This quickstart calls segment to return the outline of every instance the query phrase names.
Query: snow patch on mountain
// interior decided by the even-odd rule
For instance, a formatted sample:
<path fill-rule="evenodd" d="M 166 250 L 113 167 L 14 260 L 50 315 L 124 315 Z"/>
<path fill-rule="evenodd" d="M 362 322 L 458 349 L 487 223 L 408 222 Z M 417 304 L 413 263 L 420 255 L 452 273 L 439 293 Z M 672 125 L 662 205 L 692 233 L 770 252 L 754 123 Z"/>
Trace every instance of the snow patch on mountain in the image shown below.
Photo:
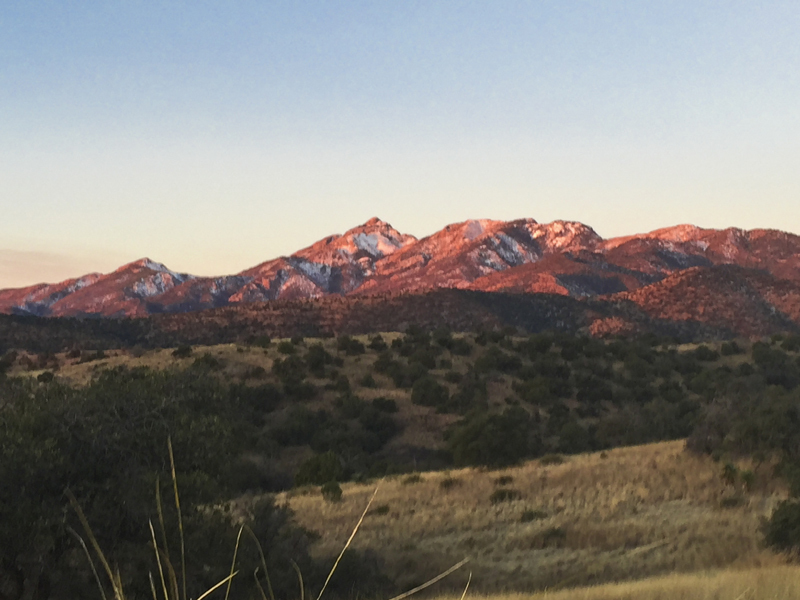
<path fill-rule="evenodd" d="M 145 278 L 135 282 L 129 289 L 134 296 L 141 298 L 150 297 L 162 294 L 179 284 L 184 282 L 186 278 L 180 275 L 167 270 L 167 271 L 158 272 Z"/>

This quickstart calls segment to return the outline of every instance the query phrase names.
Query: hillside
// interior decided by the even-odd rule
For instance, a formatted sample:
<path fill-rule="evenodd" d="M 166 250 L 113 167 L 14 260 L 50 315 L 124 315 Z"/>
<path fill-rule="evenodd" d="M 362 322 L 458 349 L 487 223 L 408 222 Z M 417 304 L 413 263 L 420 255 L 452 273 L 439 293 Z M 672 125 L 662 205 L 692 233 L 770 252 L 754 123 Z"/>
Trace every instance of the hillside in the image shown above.
<path fill-rule="evenodd" d="M 225 515 L 254 524 L 263 540 L 283 540 L 268 559 L 285 571 L 277 583 L 284 592 L 297 586 L 285 557 L 297 557 L 315 588 L 324 576 L 320 569 L 340 548 L 379 477 L 385 479 L 355 547 L 340 594 L 346 596 L 358 572 L 361 595 L 411 586 L 470 555 L 475 591 L 526 590 L 630 580 L 667 573 L 776 565 L 782 561 L 762 547 L 761 519 L 796 505 L 777 505 L 787 492 L 775 477 L 779 459 L 794 456 L 800 374 L 800 336 L 775 335 L 770 341 L 679 344 L 653 337 L 604 340 L 563 335 L 484 331 L 469 333 L 411 328 L 404 332 L 322 338 L 270 339 L 262 334 L 240 344 L 147 349 L 138 347 L 98 351 L 76 348 L 60 353 L 7 352 L 0 357 L 1 470 L 8 484 L 0 489 L 2 551 L 9 558 L 0 564 L 0 584 L 10 586 L 27 556 L 44 555 L 53 572 L 31 571 L 24 577 L 57 585 L 65 597 L 92 584 L 88 567 L 76 579 L 72 537 L 63 529 L 65 487 L 77 491 L 106 545 L 126 567 L 125 582 L 142 582 L 135 567 L 150 542 L 142 525 L 153 516 L 153 484 L 168 495 L 169 463 L 164 457 L 165 439 L 172 439 L 185 505 L 206 509 L 187 513 L 203 549 L 193 555 L 192 586 L 210 585 L 224 576 L 237 532 Z M 335 489 L 343 484 L 344 502 L 322 500 L 319 485 Z M 463 572 L 439 589 L 455 592 L 464 585 Z M 258 559 L 249 543 L 244 560 L 251 566 Z M 292 513 L 305 530 L 292 528 Z M 233 508 L 216 514 L 207 507 Z"/>
<path fill-rule="evenodd" d="M 640 579 L 666 573 L 686 573 L 733 566 L 741 568 L 780 564 L 783 559 L 762 548 L 760 522 L 786 493 L 770 481 L 769 467 L 759 470 L 759 483 L 747 494 L 723 482 L 719 463 L 686 452 L 682 440 L 571 457 L 554 465 L 541 460 L 499 471 L 468 469 L 393 477 L 380 483 L 345 484 L 341 503 L 326 502 L 316 490 L 297 490 L 278 497 L 294 510 L 300 523 L 321 535 L 313 550 L 321 555 L 334 555 L 343 546 L 377 484 L 378 492 L 372 508 L 353 543 L 355 548 L 376 553 L 384 562 L 388 573 L 409 588 L 469 556 L 473 578 L 471 588 L 475 593 L 518 592 Z M 467 567 L 445 584 L 454 591 L 464 587 Z M 502 489 L 511 499 L 496 501 Z"/>

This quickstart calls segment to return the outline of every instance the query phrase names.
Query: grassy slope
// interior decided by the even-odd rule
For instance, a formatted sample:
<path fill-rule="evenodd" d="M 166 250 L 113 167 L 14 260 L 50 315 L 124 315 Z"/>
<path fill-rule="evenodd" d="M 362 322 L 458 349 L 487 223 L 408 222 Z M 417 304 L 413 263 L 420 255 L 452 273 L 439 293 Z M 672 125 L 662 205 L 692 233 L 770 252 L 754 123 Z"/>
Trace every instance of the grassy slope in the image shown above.
<path fill-rule="evenodd" d="M 793 600 L 800 597 L 800 568 L 789 566 L 771 566 L 757 569 L 728 570 L 715 572 L 694 574 L 676 574 L 627 583 L 603 585 L 552 592 L 548 591 L 531 594 L 500 594 L 484 597 L 494 600 L 681 600 Z M 454 596 L 451 600 L 457 600 L 461 596 Z"/>
<path fill-rule="evenodd" d="M 364 523 L 355 540 L 354 547 L 375 552 L 385 560 L 387 570 L 402 585 L 411 586 L 470 556 L 475 592 L 520 591 L 635 579 L 673 572 L 687 572 L 733 566 L 742 567 L 778 564 L 782 560 L 760 546 L 759 519 L 768 515 L 784 493 L 764 473 L 753 491 L 746 495 L 723 484 L 718 463 L 686 453 L 681 441 L 626 448 L 574 457 L 559 465 L 542 465 L 538 460 L 503 472 L 468 469 L 444 473 L 426 473 L 414 484 L 403 476 L 382 482 L 374 507 Z M 299 523 L 322 534 L 315 550 L 321 554 L 335 554 L 344 544 L 375 486 L 346 484 L 342 503 L 333 504 L 323 501 L 316 489 L 307 493 L 290 492 L 279 497 L 295 510 Z M 490 498 L 501 475 L 514 478 L 504 486 L 521 494 L 515 501 L 492 504 Z M 520 519 L 524 510 L 540 510 L 544 517 L 524 524 Z M 742 505 L 724 509 L 723 499 L 742 494 Z M 452 578 L 451 586 L 462 585 L 467 573 Z M 441 482 L 448 477 L 459 481 L 447 490 Z"/>

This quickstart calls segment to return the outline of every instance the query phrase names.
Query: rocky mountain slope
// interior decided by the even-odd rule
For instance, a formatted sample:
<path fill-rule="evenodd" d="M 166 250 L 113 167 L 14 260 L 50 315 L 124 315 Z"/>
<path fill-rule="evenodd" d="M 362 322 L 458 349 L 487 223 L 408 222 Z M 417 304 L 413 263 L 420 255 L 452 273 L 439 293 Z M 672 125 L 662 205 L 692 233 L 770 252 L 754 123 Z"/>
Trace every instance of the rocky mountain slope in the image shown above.
<path fill-rule="evenodd" d="M 273 259 L 234 275 L 212 278 L 177 273 L 158 263 L 143 258 L 106 275 L 92 274 L 56 284 L 0 291 L 0 312 L 44 316 L 144 316 L 156 313 L 176 313 L 277 300 L 288 301 L 333 296 L 389 296 L 448 288 L 498 292 L 555 294 L 580 299 L 603 298 L 603 303 L 620 307 L 633 305 L 649 319 L 680 321 L 689 318 L 713 327 L 753 334 L 776 327 L 776 321 L 800 324 L 797 290 L 800 279 L 800 236 L 774 230 L 706 229 L 685 225 L 606 240 L 585 224 L 563 221 L 541 224 L 529 218 L 512 221 L 472 220 L 451 225 L 421 240 L 400 232 L 376 217 L 340 235 L 332 235 L 289 256 Z M 625 316 L 626 328 L 636 319 Z"/>

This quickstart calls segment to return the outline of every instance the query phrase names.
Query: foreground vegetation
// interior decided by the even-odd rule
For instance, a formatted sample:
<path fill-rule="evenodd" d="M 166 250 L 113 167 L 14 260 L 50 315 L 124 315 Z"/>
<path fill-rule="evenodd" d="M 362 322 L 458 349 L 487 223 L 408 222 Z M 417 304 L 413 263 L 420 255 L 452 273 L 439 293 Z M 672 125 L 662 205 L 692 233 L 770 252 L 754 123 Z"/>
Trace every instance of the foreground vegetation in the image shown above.
<path fill-rule="evenodd" d="M 152 559 L 146 521 L 158 522 L 153 495 L 169 493 L 169 471 L 164 450 L 167 437 L 172 437 L 191 546 L 189 590 L 203 590 L 226 577 L 238 524 L 247 522 L 266 549 L 276 591 L 291 598 L 298 585 L 289 558 L 301 566 L 311 589 L 319 583 L 376 478 L 388 476 L 378 500 L 329 594 L 378 596 L 419 582 L 470 554 L 478 591 L 530 589 L 628 579 L 673 571 L 771 563 L 775 555 L 761 550 L 763 541 L 782 551 L 800 545 L 800 505 L 793 498 L 800 490 L 800 338 L 777 336 L 768 340 L 685 345 L 651 337 L 609 341 L 545 334 L 521 336 L 510 330 L 462 334 L 414 329 L 401 333 L 319 339 L 251 338 L 247 344 L 150 350 L 127 348 L 109 351 L 75 347 L 59 354 L 8 351 L 0 360 L 0 598 L 16 599 L 36 588 L 40 597 L 94 597 L 91 573 L 68 530 L 79 525 L 65 508 L 64 489 L 75 494 L 134 598 L 150 595 L 143 573 Z M 237 580 L 235 598 L 256 594 L 252 580 Z M 245 571 L 259 564 L 255 548 L 242 548 Z M 688 437 L 689 454 L 681 442 L 637 448 L 623 447 Z M 762 533 L 760 521 L 772 518 Z"/>

